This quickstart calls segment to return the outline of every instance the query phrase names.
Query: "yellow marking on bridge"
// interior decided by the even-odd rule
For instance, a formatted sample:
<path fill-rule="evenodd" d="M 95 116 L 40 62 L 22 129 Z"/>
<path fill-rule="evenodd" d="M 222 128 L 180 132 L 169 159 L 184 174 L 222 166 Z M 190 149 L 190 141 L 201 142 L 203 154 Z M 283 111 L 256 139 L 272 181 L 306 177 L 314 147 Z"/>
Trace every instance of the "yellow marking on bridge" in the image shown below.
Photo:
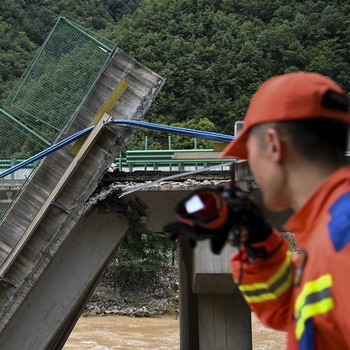
<path fill-rule="evenodd" d="M 89 126 L 97 124 L 104 114 L 109 114 L 122 95 L 123 95 L 126 90 L 128 86 L 128 81 L 124 79 L 119 82 L 119 83 L 114 89 L 108 98 L 103 104 L 98 111 L 91 122 L 90 122 Z M 83 144 L 86 140 L 88 136 L 89 135 L 86 135 L 77 140 L 73 146 L 71 150 L 71 155 L 76 155 Z"/>

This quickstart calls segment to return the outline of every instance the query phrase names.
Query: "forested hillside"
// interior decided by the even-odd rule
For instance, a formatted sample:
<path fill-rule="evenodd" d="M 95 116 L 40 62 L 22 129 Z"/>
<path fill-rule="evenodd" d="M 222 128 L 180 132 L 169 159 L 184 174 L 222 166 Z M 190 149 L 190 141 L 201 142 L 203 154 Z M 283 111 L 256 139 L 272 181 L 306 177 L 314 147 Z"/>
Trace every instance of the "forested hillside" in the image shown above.
<path fill-rule="evenodd" d="M 298 70 L 319 71 L 335 79 L 350 92 L 350 3 L 346 0 L 252 0 L 233 1 L 229 0 L 140 0 L 102 0 L 59 0 L 34 1 L 30 0 L 1 0 L 0 5 L 0 83 L 0 94 L 2 99 L 19 76 L 54 23 L 58 15 L 62 15 L 94 30 L 117 42 L 118 46 L 167 79 L 166 85 L 149 112 L 148 120 L 165 124 L 173 124 L 232 133 L 234 120 L 241 119 L 252 93 L 262 81 L 273 75 Z"/>

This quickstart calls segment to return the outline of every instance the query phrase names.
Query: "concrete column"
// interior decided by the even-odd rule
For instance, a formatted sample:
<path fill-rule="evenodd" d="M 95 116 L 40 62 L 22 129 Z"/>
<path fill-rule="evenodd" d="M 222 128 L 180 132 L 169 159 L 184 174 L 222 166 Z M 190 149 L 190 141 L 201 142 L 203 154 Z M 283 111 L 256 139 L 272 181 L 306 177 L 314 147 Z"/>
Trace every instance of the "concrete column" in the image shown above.
<path fill-rule="evenodd" d="M 192 287 L 193 253 L 191 248 L 188 245 L 184 237 L 180 237 L 179 242 L 179 287 L 180 309 L 180 350 L 199 350 L 198 316 L 198 304 L 197 295 L 193 294 Z"/>
<path fill-rule="evenodd" d="M 194 250 L 189 245 L 186 237 L 180 235 L 179 244 L 179 281 L 180 303 L 180 350 L 216 350 L 227 349 L 252 350 L 250 309 L 246 304 L 237 288 L 235 287 L 229 265 L 233 249 L 227 244 L 219 256 L 212 254 L 208 241 L 199 242 Z M 137 195 L 141 201 L 147 204 L 148 230 L 162 232 L 164 224 L 174 221 L 174 208 L 179 199 L 185 195 L 184 191 L 163 191 L 155 192 L 141 191 Z M 187 188 L 188 192 L 194 188 Z"/>
<path fill-rule="evenodd" d="M 234 349 L 247 350 L 252 350 L 251 316 L 251 311 L 239 293 L 232 295 L 217 295 L 203 294 L 198 295 L 199 345 L 199 350 L 230 350 Z"/>
<path fill-rule="evenodd" d="M 251 311 L 233 282 L 228 266 L 229 257 L 231 252 L 228 246 L 222 254 L 216 256 L 211 253 L 207 242 L 200 242 L 194 250 L 190 248 L 184 238 L 181 238 L 179 247 L 180 295 L 180 350 L 229 350 L 233 349 L 252 350 Z"/>

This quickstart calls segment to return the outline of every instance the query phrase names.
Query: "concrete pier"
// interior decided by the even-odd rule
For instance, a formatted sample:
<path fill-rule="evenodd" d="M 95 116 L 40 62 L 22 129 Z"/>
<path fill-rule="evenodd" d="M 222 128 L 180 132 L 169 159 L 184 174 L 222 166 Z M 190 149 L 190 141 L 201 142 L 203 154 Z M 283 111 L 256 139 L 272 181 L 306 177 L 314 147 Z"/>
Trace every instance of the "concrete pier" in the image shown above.
<path fill-rule="evenodd" d="M 251 323 L 251 311 L 242 297 L 234 282 L 229 266 L 229 262 L 234 249 L 227 245 L 220 255 L 215 255 L 211 252 L 208 241 L 199 242 L 195 249 L 190 247 L 185 237 L 180 237 L 179 242 L 180 322 L 180 338 L 181 350 L 217 350 L 240 349 L 248 350 L 252 349 Z M 177 202 L 188 193 L 201 186 L 200 182 L 193 181 L 192 186 L 167 183 L 156 188 L 141 191 L 131 195 L 130 200 L 134 200 L 137 196 L 137 202 L 145 204 L 148 222 L 147 228 L 152 231 L 161 232 L 164 225 L 174 220 L 174 208 Z M 223 182 L 228 181 L 227 177 L 220 180 Z"/>

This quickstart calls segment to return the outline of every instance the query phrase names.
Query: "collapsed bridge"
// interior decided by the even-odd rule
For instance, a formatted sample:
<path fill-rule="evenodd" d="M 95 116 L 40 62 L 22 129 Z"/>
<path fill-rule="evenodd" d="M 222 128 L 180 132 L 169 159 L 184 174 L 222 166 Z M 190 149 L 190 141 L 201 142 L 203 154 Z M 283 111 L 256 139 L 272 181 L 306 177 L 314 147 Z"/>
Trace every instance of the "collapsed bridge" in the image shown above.
<path fill-rule="evenodd" d="M 58 71 L 53 72 L 31 66 L 11 97 L 6 109 L 2 110 L 4 124 L 14 136 L 24 128 L 32 137 L 25 136 L 23 152 L 29 156 L 29 148 L 45 156 L 30 173 L 25 174 L 25 184 L 18 182 L 8 190 L 10 178 L 6 176 L 0 180 L 0 188 L 5 197 L 0 205 L 11 204 L 4 212 L 0 226 L 0 349 L 61 349 L 64 344 L 100 277 L 131 225 L 155 232 L 161 232 L 163 225 L 173 219 L 173 206 L 184 194 L 200 186 L 212 185 L 229 180 L 228 172 L 211 179 L 198 178 L 193 181 L 166 182 L 147 188 L 119 200 L 117 195 L 126 189 L 120 173 L 102 192 L 95 192 L 110 165 L 116 158 L 130 135 L 130 130 L 113 125 L 110 121 L 127 120 L 138 121 L 143 117 L 164 83 L 164 79 L 119 49 L 110 49 L 108 43 L 64 19 L 60 19 L 51 34 L 52 41 L 67 38 L 68 55 L 59 51 L 47 41 L 34 61 L 46 65 L 49 57 L 58 60 Z M 180 238 L 180 320 L 181 350 L 251 348 L 250 311 L 234 286 L 228 266 L 231 251 L 228 246 L 220 256 L 213 256 L 205 241 L 194 251 Z M 63 74 L 61 67 L 74 51 L 73 66 L 82 57 L 81 75 L 87 78 L 95 74 L 79 98 L 61 88 L 61 95 L 50 95 L 54 88 L 51 78 Z M 255 184 L 246 165 L 242 163 L 238 166 L 236 176 L 242 187 L 257 193 Z M 37 100 L 42 96 L 61 107 L 72 95 L 75 99 L 69 112 L 57 109 L 62 115 L 58 118 L 51 110 L 52 105 L 38 105 Z M 127 210 L 129 201 L 137 201 L 145 209 L 131 221 Z M 83 74 L 89 62 L 94 60 L 102 62 L 98 69 L 91 70 L 89 74 Z M 84 135 L 84 141 L 77 141 L 72 148 L 72 141 L 88 126 L 89 132 Z M 54 152 L 49 154 L 42 150 L 49 146 Z M 76 35 L 80 36 L 77 47 L 73 45 Z M 47 120 L 37 117 L 42 113 L 47 113 Z M 12 191 L 19 195 L 10 201 Z M 70 141 L 57 148 L 67 137 Z M 52 69 L 54 63 L 50 62 L 46 69 Z M 68 71 L 67 83 L 73 73 Z M 102 211 L 100 205 L 109 209 Z"/>

